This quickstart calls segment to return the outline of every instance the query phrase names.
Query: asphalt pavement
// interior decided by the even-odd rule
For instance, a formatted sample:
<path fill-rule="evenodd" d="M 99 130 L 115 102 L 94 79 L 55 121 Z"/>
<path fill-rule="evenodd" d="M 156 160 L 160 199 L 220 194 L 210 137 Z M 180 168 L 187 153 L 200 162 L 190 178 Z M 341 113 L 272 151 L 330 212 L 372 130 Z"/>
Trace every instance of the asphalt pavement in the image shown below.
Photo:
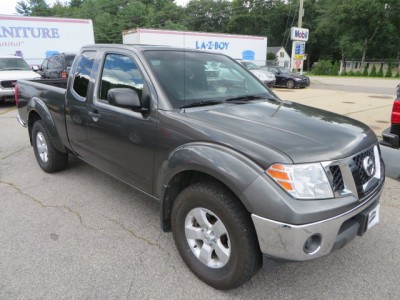
<path fill-rule="evenodd" d="M 0 299 L 202 299 L 206 298 L 217 299 L 399 299 L 400 257 L 400 218 L 399 181 L 387 176 L 381 202 L 380 223 L 365 234 L 343 248 L 325 257 L 304 263 L 268 264 L 246 284 L 236 290 L 224 292 L 213 289 L 196 278 L 183 263 L 175 247 L 171 233 L 162 233 L 159 224 L 159 206 L 157 202 L 150 201 L 129 187 L 79 160 L 72 158 L 67 170 L 53 174 L 44 173 L 38 166 L 28 139 L 27 131 L 16 122 L 16 110 L 11 106 L 0 106 Z M 307 103 L 322 102 L 324 106 L 329 106 L 327 99 L 321 98 L 317 89 L 312 89 L 276 92 L 292 98 L 298 98 Z M 346 91 L 332 96 L 341 110 L 358 117 L 357 108 L 349 109 L 344 102 L 351 102 Z M 373 115 L 389 105 L 389 99 L 371 106 Z M 361 99 L 359 95 L 354 95 L 354 99 Z"/>

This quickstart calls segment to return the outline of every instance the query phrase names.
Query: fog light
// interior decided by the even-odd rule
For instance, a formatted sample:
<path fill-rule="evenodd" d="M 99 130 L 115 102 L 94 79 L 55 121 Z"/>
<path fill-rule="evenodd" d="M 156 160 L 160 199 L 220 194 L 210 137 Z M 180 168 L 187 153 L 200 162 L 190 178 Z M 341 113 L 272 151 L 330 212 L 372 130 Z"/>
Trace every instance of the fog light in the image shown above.
<path fill-rule="evenodd" d="M 321 244 L 321 237 L 319 234 L 315 234 L 308 238 L 305 243 L 303 249 L 306 254 L 313 254 L 317 252 L 320 248 Z"/>

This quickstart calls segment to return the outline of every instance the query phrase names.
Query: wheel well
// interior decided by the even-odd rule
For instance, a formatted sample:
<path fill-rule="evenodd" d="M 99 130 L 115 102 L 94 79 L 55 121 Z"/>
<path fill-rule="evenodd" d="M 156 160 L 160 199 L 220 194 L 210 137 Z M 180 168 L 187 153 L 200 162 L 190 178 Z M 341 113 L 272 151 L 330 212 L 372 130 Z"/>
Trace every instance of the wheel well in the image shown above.
<path fill-rule="evenodd" d="M 177 196 L 187 187 L 193 183 L 206 180 L 210 180 L 215 181 L 222 185 L 229 190 L 234 194 L 232 190 L 222 182 L 214 177 L 202 172 L 196 171 L 183 171 L 183 172 L 176 174 L 169 182 L 167 187 L 165 191 L 161 208 L 161 224 L 163 231 L 167 232 L 171 231 L 171 213 L 173 204 Z"/>
<path fill-rule="evenodd" d="M 29 136 L 31 144 L 32 146 L 32 131 L 33 125 L 37 120 L 41 120 L 41 118 L 39 114 L 36 112 L 34 111 L 29 114 L 28 123 L 28 128 Z"/>

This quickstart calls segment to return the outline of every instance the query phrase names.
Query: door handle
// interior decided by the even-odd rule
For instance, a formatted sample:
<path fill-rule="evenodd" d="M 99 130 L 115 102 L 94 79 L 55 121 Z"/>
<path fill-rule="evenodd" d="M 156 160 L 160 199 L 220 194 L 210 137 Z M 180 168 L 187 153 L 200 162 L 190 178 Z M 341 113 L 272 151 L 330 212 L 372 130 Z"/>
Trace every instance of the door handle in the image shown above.
<path fill-rule="evenodd" d="M 96 112 L 90 111 L 88 112 L 89 116 L 91 116 L 93 120 L 93 121 L 97 122 L 100 117 L 100 114 Z"/>

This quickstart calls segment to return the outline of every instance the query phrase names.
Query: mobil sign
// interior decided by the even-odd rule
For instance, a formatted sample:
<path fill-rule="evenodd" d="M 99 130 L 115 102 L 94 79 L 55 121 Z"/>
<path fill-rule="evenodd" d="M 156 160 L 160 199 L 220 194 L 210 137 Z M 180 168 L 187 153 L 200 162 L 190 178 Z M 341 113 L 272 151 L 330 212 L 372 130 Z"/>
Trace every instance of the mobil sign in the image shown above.
<path fill-rule="evenodd" d="M 291 40 L 298 41 L 307 41 L 309 36 L 309 30 L 304 28 L 292 27 L 291 30 Z"/>

